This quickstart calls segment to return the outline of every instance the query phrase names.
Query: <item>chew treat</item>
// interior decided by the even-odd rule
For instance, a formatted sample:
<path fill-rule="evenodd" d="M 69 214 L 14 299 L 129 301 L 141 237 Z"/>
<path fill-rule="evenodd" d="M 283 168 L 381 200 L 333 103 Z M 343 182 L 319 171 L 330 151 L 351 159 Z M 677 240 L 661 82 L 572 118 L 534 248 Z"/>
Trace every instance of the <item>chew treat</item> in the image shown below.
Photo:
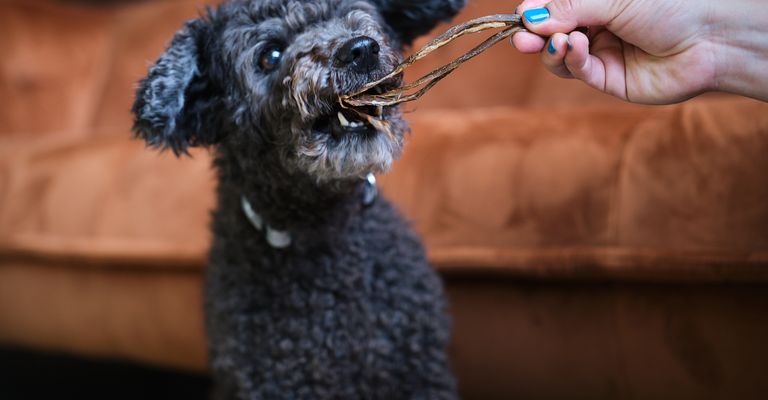
<path fill-rule="evenodd" d="M 438 82 L 468 60 L 478 55 L 498 42 L 524 29 L 520 14 L 497 14 L 474 19 L 452 27 L 447 31 L 433 40 L 399 64 L 394 70 L 382 77 L 363 86 L 356 92 L 341 96 L 339 100 L 341 105 L 346 108 L 351 108 L 367 119 L 375 128 L 382 124 L 374 124 L 375 117 L 359 111 L 354 107 L 373 106 L 378 107 L 391 106 L 418 99 Z M 456 39 L 467 34 L 479 32 L 497 28 L 504 28 L 458 58 L 411 83 L 389 90 L 382 90 L 377 86 L 399 75 L 408 67 L 423 57 Z"/>

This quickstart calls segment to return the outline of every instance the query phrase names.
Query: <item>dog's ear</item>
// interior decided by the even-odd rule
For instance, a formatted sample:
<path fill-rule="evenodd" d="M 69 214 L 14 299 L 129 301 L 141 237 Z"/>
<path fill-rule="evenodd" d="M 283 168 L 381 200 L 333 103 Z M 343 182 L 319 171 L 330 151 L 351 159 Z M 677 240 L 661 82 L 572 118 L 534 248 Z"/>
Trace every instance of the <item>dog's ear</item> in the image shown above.
<path fill-rule="evenodd" d="M 211 93 L 209 77 L 202 62 L 201 46 L 205 43 L 205 35 L 208 29 L 207 22 L 199 19 L 187 22 L 183 28 L 177 32 L 166 50 L 150 68 L 148 74 L 139 84 L 132 110 L 135 117 L 133 129 L 136 135 L 152 146 L 171 149 L 177 155 L 185 153 L 188 146 L 213 144 L 217 139 L 215 127 L 210 124 L 211 110 L 216 97 Z"/>
<path fill-rule="evenodd" d="M 438 23 L 448 21 L 456 15 L 465 5 L 465 0 L 373 0 L 380 10 L 388 25 L 390 25 L 399 38 L 402 45 L 410 45 L 415 38 L 432 30 Z"/>

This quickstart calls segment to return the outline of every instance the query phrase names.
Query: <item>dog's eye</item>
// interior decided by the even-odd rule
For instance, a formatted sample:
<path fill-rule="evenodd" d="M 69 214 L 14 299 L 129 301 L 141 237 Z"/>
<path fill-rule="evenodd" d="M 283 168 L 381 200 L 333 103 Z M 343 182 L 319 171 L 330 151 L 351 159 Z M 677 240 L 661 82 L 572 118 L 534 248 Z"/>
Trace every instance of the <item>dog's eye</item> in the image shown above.
<path fill-rule="evenodd" d="M 263 51 L 260 56 L 259 61 L 260 66 L 263 71 L 268 72 L 272 70 L 278 66 L 280 62 L 282 55 L 282 48 L 277 46 L 270 46 Z"/>

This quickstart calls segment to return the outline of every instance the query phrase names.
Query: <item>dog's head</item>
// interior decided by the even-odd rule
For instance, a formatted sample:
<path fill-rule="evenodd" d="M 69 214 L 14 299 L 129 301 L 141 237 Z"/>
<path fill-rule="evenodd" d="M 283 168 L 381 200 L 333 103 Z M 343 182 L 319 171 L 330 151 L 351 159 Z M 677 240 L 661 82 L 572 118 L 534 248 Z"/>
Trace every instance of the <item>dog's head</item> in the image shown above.
<path fill-rule="evenodd" d="M 277 154 L 283 168 L 308 174 L 318 181 L 350 178 L 387 170 L 400 151 L 406 126 L 396 107 L 360 110 L 370 115 L 377 115 L 392 126 L 391 136 L 379 131 L 350 109 L 342 109 L 337 99 L 390 71 L 401 60 L 400 51 L 417 36 L 426 33 L 439 22 L 449 19 L 463 6 L 464 0 L 246 0 L 231 1 L 211 10 L 202 18 L 190 21 L 176 34 L 167 50 L 150 69 L 147 77 L 141 81 L 133 108 L 136 134 L 152 145 L 171 149 L 177 154 L 185 152 L 188 146 L 219 145 L 248 153 L 239 156 L 256 157 L 267 152 Z"/>

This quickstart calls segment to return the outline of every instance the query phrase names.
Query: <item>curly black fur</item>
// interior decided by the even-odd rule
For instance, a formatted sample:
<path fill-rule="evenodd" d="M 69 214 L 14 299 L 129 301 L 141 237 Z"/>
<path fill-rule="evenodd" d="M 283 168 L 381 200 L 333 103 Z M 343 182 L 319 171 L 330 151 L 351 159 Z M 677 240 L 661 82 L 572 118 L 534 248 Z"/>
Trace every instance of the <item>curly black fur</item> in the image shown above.
<path fill-rule="evenodd" d="M 140 84 L 133 109 L 136 116 L 135 132 L 150 144 L 184 154 L 188 146 L 212 145 L 219 179 L 217 208 L 213 214 L 213 240 L 206 283 L 206 314 L 211 364 L 217 386 L 216 399 L 453 399 L 457 394 L 446 356 L 449 328 L 441 282 L 427 263 L 421 243 L 391 204 L 381 197 L 370 206 L 363 206 L 361 177 L 370 172 L 384 172 L 400 151 L 406 127 L 397 108 L 387 109 L 382 116 L 394 127 L 394 138 L 375 131 L 364 134 L 331 134 L 326 121 L 335 117 L 336 98 L 387 72 L 398 62 L 402 45 L 457 12 L 463 0 L 402 1 L 300 0 L 231 1 L 186 24 Z M 380 43 L 378 67 L 361 72 L 333 63 L 335 51 L 351 39 L 363 35 Z M 289 232 L 293 242 L 287 249 L 274 249 L 244 216 L 239 204 L 244 195 L 270 227 Z M 259 68 L 260 56 L 277 47 L 282 61 L 273 69 Z"/>
<path fill-rule="evenodd" d="M 437 22 L 447 22 L 464 7 L 465 0 L 422 1 L 402 0 L 373 0 L 380 8 L 382 14 L 402 43 L 409 44 L 417 37 L 427 33 L 433 28 Z"/>

